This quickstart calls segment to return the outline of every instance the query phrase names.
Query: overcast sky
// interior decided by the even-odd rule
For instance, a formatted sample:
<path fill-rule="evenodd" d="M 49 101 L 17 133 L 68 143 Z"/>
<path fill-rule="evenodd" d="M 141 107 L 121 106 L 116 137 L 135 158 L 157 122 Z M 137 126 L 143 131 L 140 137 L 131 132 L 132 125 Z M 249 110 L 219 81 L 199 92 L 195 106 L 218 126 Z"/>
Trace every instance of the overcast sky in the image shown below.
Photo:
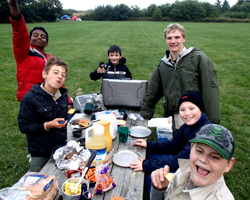
<path fill-rule="evenodd" d="M 141 9 L 146 8 L 150 5 L 152 4 L 156 4 L 158 6 L 162 4 L 169 3 L 171 4 L 175 2 L 175 0 L 146 0 L 142 1 L 142 0 L 139 1 L 131 0 L 88 0 L 60 0 L 60 1 L 63 5 L 63 9 L 68 9 L 83 10 L 94 9 L 98 6 L 103 5 L 105 6 L 109 4 L 113 6 L 122 4 L 122 3 L 129 6 L 136 5 Z M 208 2 L 212 4 L 215 4 L 216 0 L 197 0 L 200 2 Z M 239 0 L 227 0 L 231 6 L 235 5 L 238 1 Z M 225 1 L 223 0 L 219 0 L 223 3 Z M 178 0 L 180 1 L 182 0 Z"/>

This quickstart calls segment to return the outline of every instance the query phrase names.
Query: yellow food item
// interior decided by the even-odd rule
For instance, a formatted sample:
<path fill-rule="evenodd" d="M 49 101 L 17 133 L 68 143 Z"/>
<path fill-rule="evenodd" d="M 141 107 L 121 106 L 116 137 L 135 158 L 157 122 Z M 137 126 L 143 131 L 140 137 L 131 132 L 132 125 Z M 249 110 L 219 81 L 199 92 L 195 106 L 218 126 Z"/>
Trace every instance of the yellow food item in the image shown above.
<path fill-rule="evenodd" d="M 88 127 L 90 124 L 89 120 L 85 119 L 83 119 L 79 121 L 79 125 L 84 127 Z"/>
<path fill-rule="evenodd" d="M 168 181 L 171 181 L 174 175 L 174 173 L 169 173 L 165 175 L 164 175 L 167 180 L 168 178 Z"/>
<path fill-rule="evenodd" d="M 64 191 L 66 194 L 71 195 L 75 195 L 75 190 L 76 184 L 68 182 L 65 183 Z M 81 193 L 81 184 L 78 185 L 80 186 L 78 186 L 76 195 L 80 195 Z"/>

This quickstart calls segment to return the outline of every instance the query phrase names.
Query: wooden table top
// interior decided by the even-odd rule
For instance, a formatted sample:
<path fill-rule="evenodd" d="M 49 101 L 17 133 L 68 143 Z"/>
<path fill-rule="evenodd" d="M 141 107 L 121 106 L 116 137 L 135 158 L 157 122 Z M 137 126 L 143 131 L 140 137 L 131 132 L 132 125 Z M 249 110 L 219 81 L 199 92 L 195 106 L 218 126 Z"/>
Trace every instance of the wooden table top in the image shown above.
<path fill-rule="evenodd" d="M 130 168 L 121 167 L 111 163 L 109 166 L 111 174 L 113 180 L 116 185 L 116 187 L 111 190 L 107 192 L 102 194 L 94 195 L 93 196 L 92 200 L 110 200 L 114 196 L 120 196 L 126 199 L 133 200 L 143 200 L 144 176 L 144 172 L 135 172 Z M 140 155 L 141 158 L 145 159 L 146 155 L 146 149 L 141 147 L 135 146 L 133 144 L 137 138 L 129 136 L 126 143 L 119 143 L 119 137 L 116 137 L 113 141 L 112 149 L 114 149 L 114 153 L 120 150 L 130 150 L 135 152 Z M 55 176 L 58 182 L 60 190 L 65 180 L 67 179 L 65 170 L 61 170 L 57 168 L 52 160 L 49 160 L 48 162 L 40 172 L 41 173 L 45 173 L 50 174 Z M 127 118 L 126 122 L 126 126 L 130 127 L 138 125 L 138 122 L 129 118 Z M 90 119 L 90 115 L 88 115 L 81 113 L 73 116 L 71 120 L 75 119 L 80 118 Z M 72 136 L 72 129 L 68 126 L 68 140 L 74 140 L 79 139 Z M 147 120 L 139 121 L 139 125 L 147 127 Z M 138 113 L 138 111 L 130 109 L 125 111 L 128 113 Z M 62 199 L 62 196 L 58 193 L 54 200 Z M 90 191 L 93 195 L 94 191 L 94 187 L 90 187 Z M 83 132 L 82 136 L 83 138 L 85 134 Z"/>

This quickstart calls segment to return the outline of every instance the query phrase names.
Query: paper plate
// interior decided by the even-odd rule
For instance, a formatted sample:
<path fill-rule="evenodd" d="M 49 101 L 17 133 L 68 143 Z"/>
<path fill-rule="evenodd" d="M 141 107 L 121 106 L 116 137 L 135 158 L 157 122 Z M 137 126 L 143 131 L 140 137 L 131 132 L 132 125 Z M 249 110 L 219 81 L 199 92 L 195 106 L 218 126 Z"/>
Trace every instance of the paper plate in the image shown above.
<path fill-rule="evenodd" d="M 136 153 L 132 151 L 128 150 L 122 150 L 118 152 L 119 153 L 114 154 L 113 159 L 114 164 L 115 164 L 122 167 L 130 167 L 130 163 L 134 162 L 135 161 L 139 161 L 138 156 L 140 156 Z"/>
<path fill-rule="evenodd" d="M 149 128 L 141 126 L 134 126 L 130 128 L 130 136 L 138 138 L 143 138 L 147 137 L 151 134 L 151 130 Z"/>

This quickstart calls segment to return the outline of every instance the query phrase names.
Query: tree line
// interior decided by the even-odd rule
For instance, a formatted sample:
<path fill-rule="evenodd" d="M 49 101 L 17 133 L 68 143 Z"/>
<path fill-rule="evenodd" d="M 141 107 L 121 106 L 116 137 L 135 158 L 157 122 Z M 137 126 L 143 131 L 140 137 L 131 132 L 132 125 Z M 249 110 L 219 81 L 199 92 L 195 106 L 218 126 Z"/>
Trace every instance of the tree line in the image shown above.
<path fill-rule="evenodd" d="M 124 4 L 116 5 L 117 6 L 106 5 L 98 6 L 93 10 L 84 11 L 84 15 L 80 16 L 83 20 L 116 21 L 139 20 L 166 21 L 194 21 L 192 22 L 204 21 L 204 19 L 226 18 L 243 19 L 250 19 L 250 0 L 239 0 L 234 6 L 230 7 L 228 1 L 224 0 L 223 3 L 219 0 L 214 3 L 214 5 L 207 2 L 199 2 L 195 0 L 186 0 L 181 2 L 177 1 L 172 4 L 167 3 L 159 6 L 152 4 L 145 9 L 141 9 L 136 5 L 130 7 Z M 83 12 L 70 9 L 68 10 L 63 10 L 60 0 L 19 0 L 18 3 L 20 11 L 22 12 L 25 18 L 26 22 L 37 22 L 46 21 L 51 22 L 61 18 L 61 16 L 65 14 L 72 16 L 72 13 L 79 12 Z M 9 22 L 8 15 L 9 17 L 9 7 L 6 0 L 0 0 L 0 11 L 1 15 L 0 22 Z"/>

